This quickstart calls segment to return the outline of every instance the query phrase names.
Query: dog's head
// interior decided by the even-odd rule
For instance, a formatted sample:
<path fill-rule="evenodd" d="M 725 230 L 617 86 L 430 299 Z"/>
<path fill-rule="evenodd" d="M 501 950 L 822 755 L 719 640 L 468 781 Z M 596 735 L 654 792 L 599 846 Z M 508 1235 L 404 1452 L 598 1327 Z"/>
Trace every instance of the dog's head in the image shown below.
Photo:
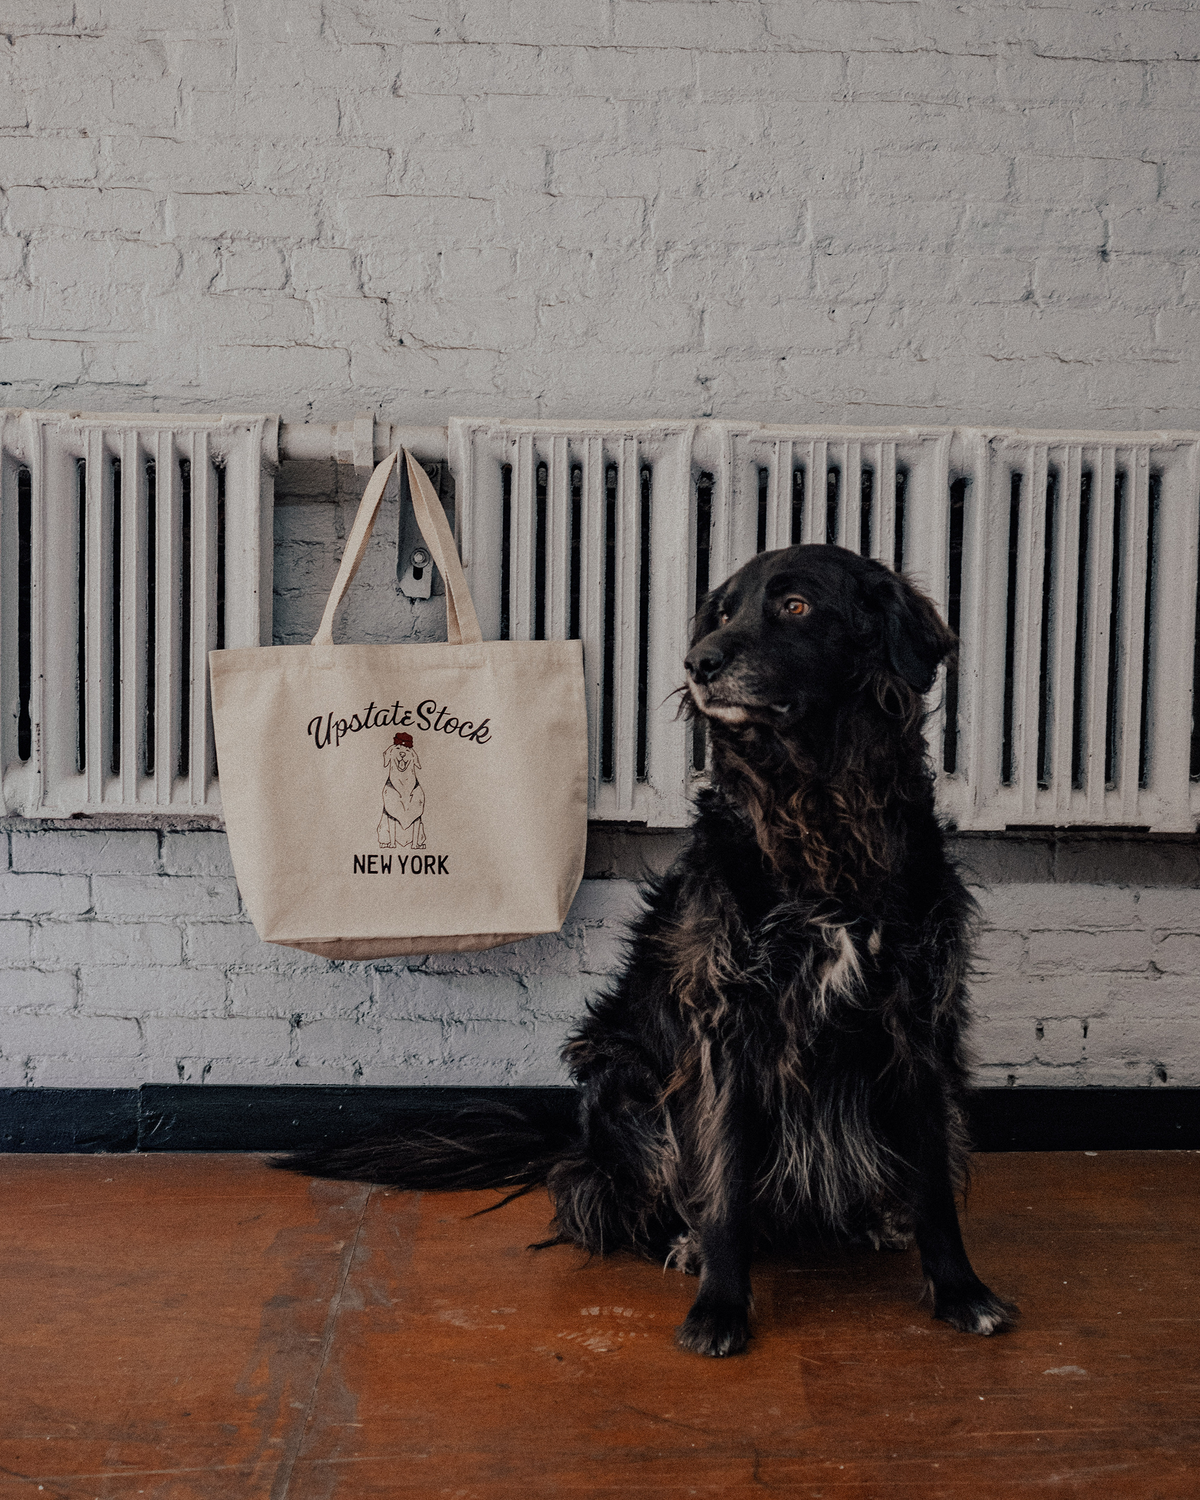
<path fill-rule="evenodd" d="M 929 600 L 909 583 L 883 565 L 834 545 L 806 545 L 760 554 L 705 598 L 695 620 L 692 646 L 685 660 L 689 691 L 699 712 L 723 723 L 790 724 L 881 677 L 890 677 L 922 695 L 932 686 L 938 665 L 953 647 L 954 639 Z"/>

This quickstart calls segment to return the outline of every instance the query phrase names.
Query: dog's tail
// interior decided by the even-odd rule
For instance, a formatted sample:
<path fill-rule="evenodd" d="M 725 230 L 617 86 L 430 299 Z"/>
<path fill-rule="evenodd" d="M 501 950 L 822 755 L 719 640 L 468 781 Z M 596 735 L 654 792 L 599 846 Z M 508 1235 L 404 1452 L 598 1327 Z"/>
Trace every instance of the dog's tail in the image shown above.
<path fill-rule="evenodd" d="M 512 1105 L 485 1098 L 471 1099 L 454 1110 L 445 1110 L 352 1145 L 301 1151 L 273 1160 L 272 1166 L 313 1176 L 365 1181 L 411 1190 L 508 1189 L 511 1199 L 546 1181 L 552 1167 L 580 1143 L 581 1131 L 579 1100 L 569 1094 L 555 1094 L 543 1101 L 524 1098 Z"/>

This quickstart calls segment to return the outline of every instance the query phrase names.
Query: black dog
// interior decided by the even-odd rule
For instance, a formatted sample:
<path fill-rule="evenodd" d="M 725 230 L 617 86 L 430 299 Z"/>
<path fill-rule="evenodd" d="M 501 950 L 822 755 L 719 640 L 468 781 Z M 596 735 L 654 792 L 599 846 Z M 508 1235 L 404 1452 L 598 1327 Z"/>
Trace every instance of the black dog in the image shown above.
<path fill-rule="evenodd" d="M 700 1274 L 698 1297 L 676 1337 L 682 1347 L 718 1357 L 742 1351 L 749 1337 L 751 1252 L 758 1246 L 795 1247 L 815 1237 L 901 1246 L 915 1233 L 936 1316 L 965 1331 L 988 1334 L 1010 1327 L 1017 1313 L 976 1277 L 962 1243 L 954 1198 L 966 1170 L 963 1037 L 973 904 L 944 852 L 922 734 L 923 697 L 954 641 L 927 598 L 886 567 L 834 546 L 801 546 L 758 556 L 703 601 L 686 664 L 692 709 L 708 722 L 712 764 L 687 847 L 668 875 L 650 884 L 622 974 L 571 1035 L 564 1054 L 580 1093 L 573 1116 L 483 1104 L 464 1110 L 443 1132 L 411 1131 L 406 1139 L 290 1158 L 283 1166 L 416 1188 L 547 1185 L 555 1207 L 556 1239 L 599 1252 L 628 1248 Z"/>

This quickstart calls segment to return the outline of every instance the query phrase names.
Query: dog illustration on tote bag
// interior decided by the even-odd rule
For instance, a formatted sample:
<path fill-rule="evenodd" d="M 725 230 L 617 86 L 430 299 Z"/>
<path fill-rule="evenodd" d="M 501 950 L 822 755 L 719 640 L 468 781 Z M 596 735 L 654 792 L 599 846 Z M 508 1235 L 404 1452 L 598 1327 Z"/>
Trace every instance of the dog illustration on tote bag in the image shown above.
<path fill-rule="evenodd" d="M 421 768 L 411 734 L 399 732 L 383 755 L 386 777 L 383 789 L 383 811 L 378 827 L 378 843 L 383 848 L 408 847 L 424 850 L 426 843 L 423 821 L 425 794 L 416 774 Z"/>

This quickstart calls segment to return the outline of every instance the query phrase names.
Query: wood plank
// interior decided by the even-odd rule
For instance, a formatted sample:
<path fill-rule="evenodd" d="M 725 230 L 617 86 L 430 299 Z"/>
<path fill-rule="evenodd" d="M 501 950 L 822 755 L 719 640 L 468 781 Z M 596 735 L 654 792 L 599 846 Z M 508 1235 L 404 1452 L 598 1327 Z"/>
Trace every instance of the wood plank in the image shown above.
<path fill-rule="evenodd" d="M 0 1157 L 5 1212 L 0 1233 L 5 1270 L 0 1355 L 6 1399 L 0 1429 L 0 1496 L 136 1497 L 254 1500 L 273 1496 L 295 1455 L 369 1188 L 288 1178 L 250 1156 L 7 1156 Z"/>
<path fill-rule="evenodd" d="M 1055 1492 L 1180 1496 L 1196 1494 L 1200 1430 L 1200 1283 L 1194 1274 L 1195 1216 L 1200 1204 L 1200 1155 L 1077 1155 L 981 1159 L 965 1226 L 979 1272 L 1025 1308 L 1019 1331 L 990 1341 L 956 1334 L 916 1304 L 921 1280 L 915 1255 L 862 1252 L 756 1268 L 757 1333 L 746 1358 L 723 1362 L 684 1356 L 670 1342 L 696 1283 L 625 1256 L 589 1264 L 569 1248 L 532 1253 L 524 1245 L 544 1234 L 549 1207 L 540 1193 L 478 1220 L 466 1216 L 495 1195 L 430 1195 L 420 1202 L 415 1246 L 409 1237 L 410 1196 L 378 1193 L 367 1210 L 361 1247 L 289 1495 L 297 1500 L 420 1492 L 474 1497 L 761 1494 L 967 1496 Z M 344 1392 L 358 1393 L 351 1418 Z"/>
<path fill-rule="evenodd" d="M 696 1283 L 627 1256 L 589 1262 L 571 1249 L 527 1250 L 545 1232 L 550 1205 L 540 1192 L 480 1219 L 468 1216 L 496 1194 L 411 1195 L 291 1178 L 248 1156 L 3 1157 L 5 1296 L 0 1346 L 7 1402 L 0 1430 L 0 1495 L 175 1500 L 370 1500 L 377 1496 L 447 1494 L 477 1500 L 540 1496 L 804 1496 L 973 1500 L 1049 1493 L 1181 1500 L 1200 1492 L 1200 1279 L 1195 1274 L 1200 1152 L 998 1154 L 979 1158 L 963 1224 L 979 1273 L 1024 1308 L 1020 1328 L 995 1340 L 962 1336 L 929 1318 L 914 1253 L 828 1252 L 756 1265 L 756 1335 L 745 1358 L 707 1362 L 672 1347 Z"/>

